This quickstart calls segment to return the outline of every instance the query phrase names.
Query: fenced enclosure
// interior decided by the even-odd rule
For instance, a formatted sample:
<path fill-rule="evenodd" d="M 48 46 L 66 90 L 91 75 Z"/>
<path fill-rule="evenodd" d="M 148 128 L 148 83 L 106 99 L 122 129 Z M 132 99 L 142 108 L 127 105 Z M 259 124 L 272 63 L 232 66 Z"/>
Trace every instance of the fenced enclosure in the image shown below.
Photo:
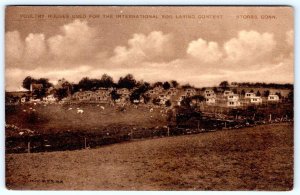
<path fill-rule="evenodd" d="M 19 122 L 18 126 L 6 124 L 6 153 L 13 153 L 40 152 L 84 149 L 93 148 L 110 144 L 136 140 L 157 138 L 170 136 L 185 135 L 203 133 L 225 129 L 237 129 L 249 126 L 260 125 L 277 122 L 285 122 L 293 120 L 293 105 L 286 103 L 279 104 L 268 104 L 246 107 L 232 109 L 220 107 L 209 107 L 195 114 L 183 117 L 185 119 L 180 121 L 180 115 L 175 113 L 169 118 L 168 114 L 157 108 L 150 112 L 149 109 L 144 107 L 136 108 L 127 107 L 125 112 L 112 108 L 107 107 L 99 112 L 99 108 L 91 105 L 80 106 L 85 112 L 85 116 L 69 110 L 70 105 L 56 105 L 35 107 L 36 111 L 28 113 L 23 112 L 22 109 L 28 109 L 29 106 L 21 108 L 17 105 L 11 107 L 7 106 L 6 115 L 13 122 Z"/>
<path fill-rule="evenodd" d="M 101 146 L 135 140 L 149 139 L 173 136 L 197 134 L 202 133 L 207 133 L 219 130 L 229 129 L 236 130 L 240 128 L 278 122 L 292 122 L 288 119 L 284 119 L 280 121 L 259 122 L 251 120 L 235 121 L 231 120 L 209 119 L 204 124 L 199 122 L 193 126 L 189 125 L 182 125 L 175 127 L 167 127 L 145 128 L 137 129 L 133 127 L 128 127 L 122 128 L 118 127 L 107 129 L 98 133 L 80 132 L 64 132 L 53 134 L 30 135 L 9 137 L 6 138 L 6 153 L 22 153 L 56 151 L 73 150 L 94 148 Z"/>

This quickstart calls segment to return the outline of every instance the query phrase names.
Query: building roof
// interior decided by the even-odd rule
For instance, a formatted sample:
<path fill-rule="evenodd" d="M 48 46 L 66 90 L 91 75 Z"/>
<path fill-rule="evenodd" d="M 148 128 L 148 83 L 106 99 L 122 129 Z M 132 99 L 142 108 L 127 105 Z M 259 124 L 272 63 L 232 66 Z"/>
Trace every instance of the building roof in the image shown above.
<path fill-rule="evenodd" d="M 35 90 L 39 90 L 43 88 L 43 85 L 41 84 L 32 83 L 31 86 L 31 91 Z"/>

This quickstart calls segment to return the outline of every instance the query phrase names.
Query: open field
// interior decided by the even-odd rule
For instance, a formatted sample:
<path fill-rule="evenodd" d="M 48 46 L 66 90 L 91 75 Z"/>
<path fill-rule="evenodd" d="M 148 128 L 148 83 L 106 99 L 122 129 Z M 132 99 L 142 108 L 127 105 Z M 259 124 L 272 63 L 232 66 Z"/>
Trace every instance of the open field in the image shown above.
<path fill-rule="evenodd" d="M 293 186 L 293 125 L 289 123 L 279 123 L 234 130 L 228 130 L 185 136 L 163 138 L 117 144 L 95 149 L 57 152 L 22 154 L 6 154 L 6 180 L 8 189 L 70 189 L 135 190 L 291 190 Z"/>
<path fill-rule="evenodd" d="M 166 108 L 152 107 L 145 105 L 140 105 L 136 106 L 132 105 L 123 107 L 118 105 L 112 106 L 108 104 L 86 104 L 82 103 L 76 104 L 50 104 L 40 103 L 32 104 L 6 105 L 6 152 L 11 153 L 28 151 L 28 144 L 30 144 L 30 152 L 61 150 L 79 149 L 87 147 L 92 147 L 125 141 L 132 139 L 160 136 L 161 133 L 166 134 L 166 128 L 162 129 L 163 126 L 167 125 L 166 115 Z M 79 108 L 84 113 L 78 113 Z"/>
<path fill-rule="evenodd" d="M 6 106 L 6 124 L 13 124 L 21 128 L 28 128 L 36 132 L 34 134 L 50 134 L 67 131 L 77 131 L 84 132 L 98 131 L 112 125 L 143 127 L 152 127 L 155 125 L 166 125 L 166 114 L 161 112 L 162 108 L 154 108 L 152 113 L 149 107 L 143 106 L 139 106 L 135 108 L 132 106 L 127 106 L 122 112 L 120 106 L 112 107 L 106 104 L 73 104 L 69 105 L 51 104 L 48 105 L 44 104 L 39 104 L 35 105 L 31 104 L 25 104 L 21 105 L 14 105 Z M 6 131 L 6 136 L 11 136 L 19 132 Z M 77 108 L 82 109 L 83 113 L 78 115 Z M 104 105 L 104 110 L 100 108 Z"/>

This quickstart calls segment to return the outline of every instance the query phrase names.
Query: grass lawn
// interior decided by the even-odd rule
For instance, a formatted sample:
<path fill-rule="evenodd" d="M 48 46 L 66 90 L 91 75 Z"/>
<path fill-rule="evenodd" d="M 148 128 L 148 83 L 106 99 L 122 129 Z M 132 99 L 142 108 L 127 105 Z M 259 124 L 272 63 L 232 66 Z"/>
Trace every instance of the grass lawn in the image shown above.
<path fill-rule="evenodd" d="M 289 123 L 280 123 L 235 130 L 220 131 L 193 135 L 163 138 L 123 143 L 94 149 L 70 151 L 23 154 L 6 154 L 6 180 L 8 189 L 55 189 L 118 190 L 291 190 L 293 186 L 293 125 Z"/>

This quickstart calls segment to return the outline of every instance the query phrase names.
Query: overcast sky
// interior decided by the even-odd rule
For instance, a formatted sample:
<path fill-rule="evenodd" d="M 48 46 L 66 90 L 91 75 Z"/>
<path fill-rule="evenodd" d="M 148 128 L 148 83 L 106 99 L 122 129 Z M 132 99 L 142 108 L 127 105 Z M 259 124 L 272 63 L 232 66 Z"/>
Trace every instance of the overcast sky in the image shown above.
<path fill-rule="evenodd" d="M 28 75 L 36 78 L 45 77 L 54 83 L 59 79 L 64 78 L 72 82 L 78 82 L 82 77 L 99 78 L 105 73 L 111 75 L 116 82 L 119 77 L 131 73 L 139 80 L 152 82 L 157 81 L 176 80 L 182 84 L 189 83 L 198 87 L 216 85 L 223 80 L 242 82 L 264 82 L 293 83 L 294 76 L 293 69 L 293 10 L 288 7 L 8 7 L 6 11 L 6 36 L 5 40 L 6 58 L 6 91 L 19 90 L 23 79 Z M 124 16 L 133 15 L 154 15 L 158 17 L 152 19 L 138 18 L 115 18 L 118 13 Z M 261 19 L 261 15 L 275 16 L 271 19 Z M 43 14 L 45 18 L 27 18 L 38 16 L 34 14 Z M 183 19 L 183 15 L 191 15 L 196 18 Z M 250 19 L 240 19 L 240 15 L 249 15 Z M 87 17 L 83 18 L 71 18 L 74 14 Z M 171 15 L 171 19 L 162 19 L 162 15 Z M 58 17 L 69 16 L 68 18 L 48 18 L 49 15 Z M 103 14 L 111 14 L 113 18 L 104 18 Z M 100 18 L 89 18 L 96 15 Z"/>

